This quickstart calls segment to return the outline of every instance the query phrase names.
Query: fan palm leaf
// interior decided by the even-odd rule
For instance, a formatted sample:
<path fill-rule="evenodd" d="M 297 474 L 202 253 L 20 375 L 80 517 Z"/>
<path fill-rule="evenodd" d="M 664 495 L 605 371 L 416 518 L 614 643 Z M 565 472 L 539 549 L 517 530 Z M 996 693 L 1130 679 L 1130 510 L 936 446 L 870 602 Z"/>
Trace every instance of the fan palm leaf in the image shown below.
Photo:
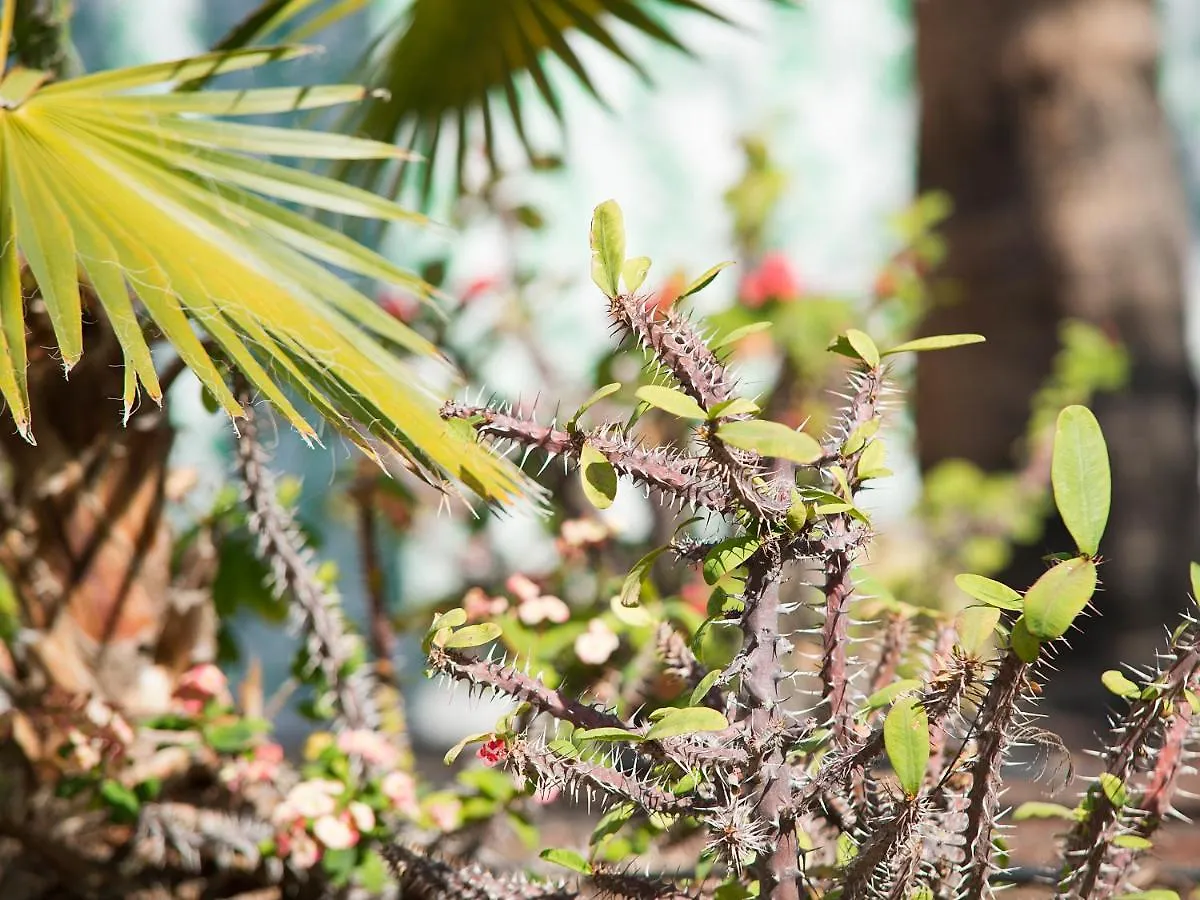
<path fill-rule="evenodd" d="M 448 149 L 456 162 L 456 175 L 461 179 L 467 147 L 481 128 L 490 164 L 496 169 L 494 133 L 500 119 L 506 115 L 530 159 L 537 157 L 526 130 L 526 106 L 520 86 L 527 81 L 561 124 L 564 106 L 546 65 L 551 58 L 564 65 L 593 97 L 603 103 L 602 95 L 570 41 L 575 33 L 584 35 L 645 77 L 649 76 L 618 38 L 614 23 L 621 22 L 653 40 L 684 52 L 688 51 L 656 13 L 678 8 L 722 21 L 728 21 L 704 0 L 414 0 L 361 65 L 365 81 L 387 92 L 384 100 L 348 117 L 347 126 L 368 137 L 408 147 L 430 161 L 423 169 L 423 192 L 428 193 L 439 149 Z M 330 0 L 323 7 L 319 0 L 268 0 L 226 36 L 224 46 L 244 46 L 281 32 L 293 39 L 308 38 L 321 28 L 365 5 L 361 0 Z M 359 185 L 380 184 L 389 160 L 340 161 L 335 171 Z M 392 194 L 405 178 L 406 166 L 401 163 L 387 192 Z M 786 5 L 792 0 L 769 0 Z"/>
<path fill-rule="evenodd" d="M 420 218 L 397 204 L 353 186 L 264 158 L 395 159 L 404 155 L 389 144 L 340 135 L 213 119 L 321 108 L 360 101 L 370 92 L 356 85 L 155 93 L 143 92 L 304 56 L 308 48 L 283 47 L 220 53 L 49 82 L 45 73 L 13 68 L 0 81 L 0 392 L 20 433 L 33 442 L 33 418 L 26 378 L 26 298 L 37 287 L 68 374 L 83 352 L 82 319 L 93 302 L 104 312 L 121 344 L 125 360 L 124 404 L 127 417 L 142 390 L 157 403 L 163 398 L 144 328 L 148 318 L 220 405 L 234 418 L 243 414 L 221 368 L 228 361 L 309 441 L 318 433 L 292 398 L 297 395 L 370 454 L 381 445 L 397 451 L 426 479 L 440 483 L 448 473 L 491 501 L 513 500 L 527 484 L 520 472 L 440 421 L 436 401 L 397 352 L 437 358 L 436 348 L 330 270 L 328 265 L 422 293 L 426 286 L 416 276 L 284 203 L 387 221 L 414 221 Z"/>

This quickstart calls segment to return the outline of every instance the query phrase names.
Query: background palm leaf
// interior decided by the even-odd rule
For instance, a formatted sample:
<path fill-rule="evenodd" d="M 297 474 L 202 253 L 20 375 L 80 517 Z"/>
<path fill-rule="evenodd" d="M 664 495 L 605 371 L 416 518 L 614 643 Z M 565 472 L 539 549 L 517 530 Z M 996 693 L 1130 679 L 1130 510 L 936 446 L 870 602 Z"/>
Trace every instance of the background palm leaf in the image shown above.
<path fill-rule="evenodd" d="M 32 416 L 25 376 L 25 299 L 36 284 L 67 372 L 83 353 L 82 320 L 85 310 L 105 314 L 120 341 L 126 365 L 124 400 L 127 416 L 141 389 L 158 402 L 163 396 L 134 299 L 218 403 L 234 418 L 243 414 L 219 363 L 232 363 L 307 440 L 317 432 L 280 385 L 285 380 L 326 420 L 372 454 L 377 441 L 398 451 L 427 479 L 438 481 L 448 472 L 488 499 L 507 501 L 520 492 L 525 482 L 517 471 L 441 422 L 435 402 L 394 350 L 436 357 L 436 348 L 333 273 L 322 263 L 422 292 L 421 280 L 359 244 L 274 200 L 387 221 L 419 219 L 396 204 L 334 180 L 251 155 L 348 159 L 394 159 L 403 155 L 389 144 L 329 134 L 205 119 L 311 109 L 363 100 L 368 91 L 353 85 L 178 93 L 131 93 L 148 87 L 183 83 L 306 54 L 303 48 L 268 48 L 128 68 L 47 84 L 44 73 L 15 68 L 0 83 L 0 389 L 20 433 L 33 441 Z"/>
<path fill-rule="evenodd" d="M 482 132 L 490 164 L 496 169 L 494 134 L 500 118 L 507 116 L 531 160 L 536 156 L 527 136 L 521 82 L 527 80 L 561 124 L 563 107 L 545 63 L 552 57 L 568 68 L 591 95 L 603 103 L 601 92 L 568 40 L 575 31 L 583 34 L 648 78 L 646 73 L 618 39 L 612 25 L 618 20 L 658 42 L 688 52 L 657 14 L 674 8 L 728 21 L 702 0 L 415 0 L 388 31 L 360 70 L 369 84 L 387 90 L 386 99 L 348 117 L 346 128 L 376 139 L 409 148 L 430 162 L 422 167 L 422 194 L 427 197 L 432 181 L 435 161 L 440 149 L 455 159 L 456 176 L 461 179 L 465 156 L 472 137 Z M 333 0 L 321 9 L 319 0 L 268 0 L 224 38 L 224 46 L 246 46 L 279 31 L 295 28 L 305 36 L 364 5 L 360 0 Z M 339 162 L 336 174 L 360 185 L 377 185 L 390 168 L 385 160 Z M 391 173 L 386 193 L 395 195 L 409 169 L 403 162 Z"/>

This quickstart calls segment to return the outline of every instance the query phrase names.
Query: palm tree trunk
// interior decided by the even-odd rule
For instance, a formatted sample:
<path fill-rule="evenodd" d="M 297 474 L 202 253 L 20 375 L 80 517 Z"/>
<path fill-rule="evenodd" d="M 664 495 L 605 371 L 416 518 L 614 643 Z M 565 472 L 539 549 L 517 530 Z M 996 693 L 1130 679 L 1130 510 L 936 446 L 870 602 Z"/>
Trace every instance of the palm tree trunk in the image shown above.
<path fill-rule="evenodd" d="M 1014 444 L 1022 434 L 1032 393 L 1049 372 L 1060 319 L 1075 316 L 1099 325 L 1119 339 L 1131 354 L 1132 378 L 1125 392 L 1097 399 L 1096 408 L 1108 438 L 1114 471 L 1114 500 L 1103 565 L 1102 623 L 1088 622 L 1086 646 L 1094 667 L 1124 654 L 1147 658 L 1142 644 L 1185 599 L 1188 561 L 1196 556 L 1197 456 L 1195 433 L 1196 395 L 1184 335 L 1186 208 L 1167 123 L 1156 95 L 1157 25 L 1150 0 L 926 0 L 916 5 L 918 75 L 921 89 L 920 188 L 949 190 L 956 209 L 946 228 L 949 250 L 946 273 L 959 302 L 938 308 L 927 321 L 928 332 L 980 331 L 990 341 L 980 352 L 923 355 L 918 364 L 917 412 L 920 462 L 925 469 L 946 458 L 966 458 L 991 471 L 1012 467 Z M 1023 588 L 1041 571 L 1040 554 L 1069 545 L 1053 533 L 1017 563 L 1010 576 Z"/>

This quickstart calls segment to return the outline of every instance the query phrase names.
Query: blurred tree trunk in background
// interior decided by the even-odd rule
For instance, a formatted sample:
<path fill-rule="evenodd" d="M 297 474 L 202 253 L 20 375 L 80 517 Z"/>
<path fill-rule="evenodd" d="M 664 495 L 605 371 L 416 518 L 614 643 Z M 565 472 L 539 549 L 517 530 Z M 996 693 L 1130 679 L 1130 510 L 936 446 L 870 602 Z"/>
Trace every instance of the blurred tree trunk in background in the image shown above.
<path fill-rule="evenodd" d="M 1093 322 L 1121 340 L 1131 355 L 1131 382 L 1125 392 L 1096 402 L 1114 465 L 1114 503 L 1103 553 L 1102 621 L 1090 620 L 1066 665 L 1080 673 L 1113 663 L 1124 649 L 1146 661 L 1150 639 L 1186 600 L 1188 561 L 1195 557 L 1197 504 L 1196 393 L 1185 345 L 1184 315 L 1187 226 L 1184 191 L 1176 168 L 1170 131 L 1156 93 L 1158 28 L 1151 0 L 925 0 L 915 5 L 921 110 L 919 188 L 949 190 L 956 208 L 944 231 L 950 248 L 945 274 L 957 296 L 928 317 L 928 333 L 978 331 L 989 339 L 979 351 L 921 355 L 916 398 L 920 462 L 925 469 L 946 458 L 966 458 L 989 470 L 1008 469 L 1027 418 L 1031 395 L 1049 372 L 1060 320 L 1068 315 Z M 1064 531 L 1029 549 L 1007 575 L 1022 589 L 1042 570 L 1041 554 L 1070 545 Z"/>

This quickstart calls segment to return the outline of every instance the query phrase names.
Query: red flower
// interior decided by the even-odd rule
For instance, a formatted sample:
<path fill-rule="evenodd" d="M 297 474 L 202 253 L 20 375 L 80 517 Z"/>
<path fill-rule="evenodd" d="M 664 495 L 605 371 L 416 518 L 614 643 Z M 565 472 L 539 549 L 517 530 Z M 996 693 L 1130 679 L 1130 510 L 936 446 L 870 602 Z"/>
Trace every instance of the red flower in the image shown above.
<path fill-rule="evenodd" d="M 493 737 L 481 746 L 476 754 L 485 767 L 491 768 L 502 762 L 507 757 L 507 745 L 504 739 L 500 737 Z"/>
<path fill-rule="evenodd" d="M 744 305 L 753 308 L 760 307 L 770 300 L 791 300 L 800 296 L 800 285 L 789 263 L 784 255 L 776 252 L 765 255 L 758 268 L 750 273 L 743 279 L 739 292 L 740 299 Z"/>

